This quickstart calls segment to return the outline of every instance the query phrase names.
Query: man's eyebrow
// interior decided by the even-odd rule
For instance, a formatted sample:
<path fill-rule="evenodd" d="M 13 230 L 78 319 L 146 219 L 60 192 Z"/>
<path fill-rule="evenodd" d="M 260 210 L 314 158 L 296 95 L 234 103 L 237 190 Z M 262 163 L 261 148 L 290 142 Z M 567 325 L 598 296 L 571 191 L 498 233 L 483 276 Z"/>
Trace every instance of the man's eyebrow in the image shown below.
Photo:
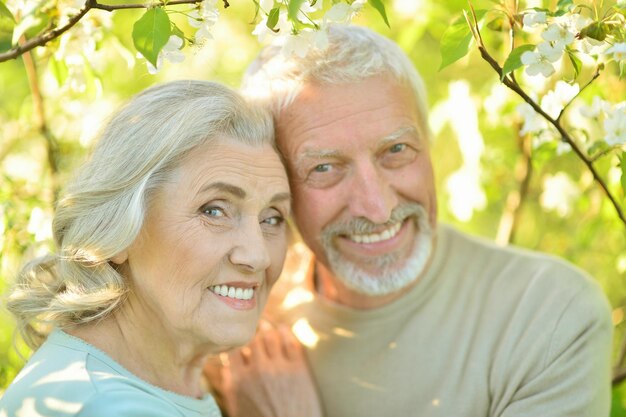
<path fill-rule="evenodd" d="M 235 197 L 239 199 L 244 199 L 247 195 L 245 191 L 241 188 L 237 186 L 223 182 L 215 182 L 207 185 L 201 189 L 201 192 L 205 192 L 211 190 L 216 190 L 224 192 L 230 194 Z"/>
<path fill-rule="evenodd" d="M 306 160 L 314 159 L 334 158 L 338 158 L 340 156 L 340 152 L 336 150 L 330 149 L 307 149 L 297 158 L 296 165 Z"/>
<path fill-rule="evenodd" d="M 418 132 L 414 126 L 404 126 L 388 135 L 382 138 L 380 144 L 383 146 L 391 142 L 395 141 L 407 133 L 411 133 L 417 136 Z"/>

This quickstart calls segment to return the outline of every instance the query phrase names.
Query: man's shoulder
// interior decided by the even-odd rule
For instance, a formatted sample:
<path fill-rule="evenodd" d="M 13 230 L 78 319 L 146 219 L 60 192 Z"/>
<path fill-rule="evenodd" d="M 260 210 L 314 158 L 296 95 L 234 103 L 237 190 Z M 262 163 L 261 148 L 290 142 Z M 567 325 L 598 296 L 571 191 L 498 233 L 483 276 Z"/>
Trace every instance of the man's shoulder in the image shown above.
<path fill-rule="evenodd" d="M 508 302 L 518 306 L 525 306 L 530 309 L 537 308 L 538 304 L 551 303 L 555 309 L 565 309 L 567 305 L 573 302 L 595 309 L 600 314 L 605 314 L 608 308 L 607 299 L 596 280 L 584 271 L 566 260 L 553 255 L 512 246 L 499 246 L 485 238 L 472 236 L 448 226 L 444 226 L 439 229 L 445 241 L 446 251 L 450 254 L 449 263 L 441 269 L 448 275 L 456 275 L 454 280 L 460 280 L 458 284 L 476 287 L 499 303 Z"/>
<path fill-rule="evenodd" d="M 499 245 L 487 238 L 471 235 L 447 225 L 442 225 L 439 232 L 444 238 L 446 246 L 445 250 L 452 255 L 453 260 L 464 265 L 474 271 L 483 271 L 485 275 L 495 276 L 509 280 L 522 279 L 531 281 L 538 278 L 545 280 L 544 283 L 560 284 L 577 288 L 588 285 L 595 286 L 595 280 L 586 272 L 563 258 L 550 254 L 510 245 Z"/>

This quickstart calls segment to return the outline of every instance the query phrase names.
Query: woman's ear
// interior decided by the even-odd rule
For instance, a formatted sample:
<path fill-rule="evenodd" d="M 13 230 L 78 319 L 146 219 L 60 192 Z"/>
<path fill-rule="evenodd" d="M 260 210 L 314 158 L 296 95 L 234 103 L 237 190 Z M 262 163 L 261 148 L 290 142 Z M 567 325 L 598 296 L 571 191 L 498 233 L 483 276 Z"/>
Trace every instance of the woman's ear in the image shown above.
<path fill-rule="evenodd" d="M 128 255 L 127 250 L 122 250 L 124 251 L 119 252 L 112 257 L 110 259 L 111 262 L 117 265 L 120 265 L 127 261 L 128 257 Z"/>

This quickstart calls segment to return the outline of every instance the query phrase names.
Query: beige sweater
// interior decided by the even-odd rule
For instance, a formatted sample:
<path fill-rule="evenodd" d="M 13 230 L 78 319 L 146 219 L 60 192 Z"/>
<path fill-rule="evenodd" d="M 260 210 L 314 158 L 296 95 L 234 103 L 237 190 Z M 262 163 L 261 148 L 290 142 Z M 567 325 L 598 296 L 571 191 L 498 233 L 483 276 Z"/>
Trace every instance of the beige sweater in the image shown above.
<path fill-rule="evenodd" d="M 303 285 L 285 299 L 280 320 L 293 324 L 300 339 L 308 345 L 308 358 L 318 385 L 327 417 L 557 417 L 604 417 L 609 415 L 610 397 L 610 363 L 612 328 L 609 305 L 598 285 L 582 272 L 561 260 L 541 254 L 510 248 L 501 248 L 485 241 L 467 236 L 449 227 L 440 225 L 434 259 L 428 271 L 412 289 L 394 303 L 374 310 L 360 311 L 333 304 L 302 292 Z"/>

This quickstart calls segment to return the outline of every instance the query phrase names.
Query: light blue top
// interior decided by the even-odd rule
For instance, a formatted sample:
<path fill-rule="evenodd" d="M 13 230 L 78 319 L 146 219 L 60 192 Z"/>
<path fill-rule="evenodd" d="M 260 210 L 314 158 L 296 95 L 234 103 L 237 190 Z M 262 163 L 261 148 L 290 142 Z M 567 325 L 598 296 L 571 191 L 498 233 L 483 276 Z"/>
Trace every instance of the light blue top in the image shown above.
<path fill-rule="evenodd" d="M 44 344 L 35 352 L 0 400 L 0 417 L 68 417 L 72 416 L 91 417 L 167 417 L 175 416 L 196 417 L 218 417 L 222 415 L 213 398 L 209 394 L 202 399 L 197 399 L 173 393 L 147 383 L 131 373 L 103 352 L 82 340 L 59 330 L 54 330 Z"/>

